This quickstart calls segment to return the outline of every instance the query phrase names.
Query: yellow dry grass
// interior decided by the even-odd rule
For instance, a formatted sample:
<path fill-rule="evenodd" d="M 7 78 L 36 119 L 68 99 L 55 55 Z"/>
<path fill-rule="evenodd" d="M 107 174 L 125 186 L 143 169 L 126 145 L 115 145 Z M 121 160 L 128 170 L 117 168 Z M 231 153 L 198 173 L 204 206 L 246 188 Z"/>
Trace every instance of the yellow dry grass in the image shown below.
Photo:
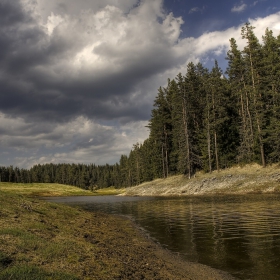
<path fill-rule="evenodd" d="M 25 184 L 21 183 L 12 183 L 0 182 L 0 191 L 8 193 L 16 193 L 21 195 L 45 197 L 58 196 L 82 196 L 105 195 L 111 195 L 118 194 L 123 190 L 114 189 L 116 188 L 101 189 L 93 192 L 88 190 L 83 190 L 83 189 L 72 186 L 53 183 L 29 183 Z"/>

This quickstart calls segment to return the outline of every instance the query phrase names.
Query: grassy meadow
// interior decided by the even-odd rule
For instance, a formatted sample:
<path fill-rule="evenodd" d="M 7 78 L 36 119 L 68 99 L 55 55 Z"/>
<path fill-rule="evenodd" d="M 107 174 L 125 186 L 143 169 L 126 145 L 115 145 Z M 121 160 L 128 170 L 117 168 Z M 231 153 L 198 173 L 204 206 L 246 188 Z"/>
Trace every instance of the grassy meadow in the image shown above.
<path fill-rule="evenodd" d="M 72 186 L 53 183 L 30 183 L 26 184 L 22 183 L 12 183 L 0 182 L 0 191 L 13 194 L 15 193 L 20 195 L 40 197 L 63 196 L 82 196 L 105 195 L 115 195 L 120 193 L 124 190 L 120 189 L 116 189 L 112 187 L 110 188 L 102 189 L 93 191 L 85 190 Z"/>
<path fill-rule="evenodd" d="M 96 237 L 103 233 L 106 229 L 102 229 L 102 222 L 104 217 L 93 219 L 93 214 L 81 210 L 77 208 L 46 202 L 38 199 L 36 196 L 58 196 L 112 194 L 117 192 L 113 189 L 93 193 L 70 186 L 65 186 L 57 184 L 24 184 L 0 183 L 0 280 L 13 279 L 37 279 L 106 279 L 105 275 L 110 269 L 111 275 L 114 275 L 114 269 L 115 262 L 108 263 L 108 258 L 97 257 L 99 250 L 93 242 L 88 242 L 89 233 L 96 232 Z M 93 277 L 93 270 L 96 278 Z"/>

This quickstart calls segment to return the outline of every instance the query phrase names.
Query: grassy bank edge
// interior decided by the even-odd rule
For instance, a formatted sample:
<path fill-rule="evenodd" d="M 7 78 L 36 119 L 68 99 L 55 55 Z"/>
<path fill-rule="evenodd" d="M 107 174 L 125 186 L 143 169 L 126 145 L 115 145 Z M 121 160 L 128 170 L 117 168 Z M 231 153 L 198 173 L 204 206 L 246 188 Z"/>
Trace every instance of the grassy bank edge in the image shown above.
<path fill-rule="evenodd" d="M 64 205 L 47 202 L 34 197 L 35 186 L 17 186 L 10 184 L 0 183 L 0 280 L 13 279 L 35 279 L 39 280 L 54 279 L 142 279 L 159 279 L 163 280 L 172 279 L 233 279 L 227 274 L 199 264 L 186 263 L 149 240 L 131 221 L 118 216 L 87 212 L 81 209 Z M 42 189 L 42 185 L 38 185 Z"/>
<path fill-rule="evenodd" d="M 87 221 L 92 219 L 91 213 L 75 208 L 64 205 L 60 205 L 40 200 L 39 197 L 64 196 L 80 196 L 113 195 L 118 194 L 122 191 L 113 188 L 109 188 L 105 190 L 98 190 L 93 192 L 66 185 L 45 183 L 40 183 L 24 184 L 0 182 L 0 279 L 87 279 L 86 274 L 93 274 L 81 268 L 81 264 L 83 259 L 91 260 L 88 266 L 98 268 L 94 274 L 101 279 L 106 279 L 103 275 L 107 265 L 101 265 L 99 261 L 95 261 L 94 254 L 90 253 L 94 250 L 94 246 L 83 237 L 92 229 L 86 226 L 84 231 L 79 230 L 81 221 Z M 93 279 L 91 275 L 88 279 Z"/>
<path fill-rule="evenodd" d="M 210 173 L 198 172 L 190 179 L 183 175 L 171 176 L 164 179 L 157 179 L 153 181 L 144 183 L 140 185 L 126 189 L 121 195 L 136 196 L 180 196 L 189 195 L 222 194 L 239 194 L 262 193 L 280 193 L 280 165 L 276 164 L 270 165 L 264 168 L 257 164 L 249 164 L 251 165 L 238 166 Z"/>
<path fill-rule="evenodd" d="M 53 183 L 18 183 L 0 182 L 0 191 L 8 193 L 14 193 L 27 196 L 40 197 L 64 196 L 88 196 L 111 195 L 117 195 L 123 193 L 125 189 L 116 189 L 113 187 L 92 191 L 86 190 L 73 186 L 66 185 Z"/>

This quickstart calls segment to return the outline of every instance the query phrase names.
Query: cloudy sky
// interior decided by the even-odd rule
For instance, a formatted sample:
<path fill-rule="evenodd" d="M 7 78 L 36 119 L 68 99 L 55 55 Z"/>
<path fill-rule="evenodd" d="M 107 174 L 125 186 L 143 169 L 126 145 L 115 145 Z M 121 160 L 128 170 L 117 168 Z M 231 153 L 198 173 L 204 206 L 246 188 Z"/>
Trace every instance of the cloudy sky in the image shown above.
<path fill-rule="evenodd" d="M 92 163 L 101 164 L 118 162 L 121 154 L 128 154 L 134 143 L 144 141 L 149 133 L 146 127 L 158 88 L 165 85 L 167 78 L 173 78 L 180 72 L 185 74 L 187 62 L 200 62 L 211 68 L 216 57 L 221 66 L 225 70 L 226 64 L 224 60 L 231 36 L 236 38 L 241 49 L 244 43 L 240 37 L 240 27 L 248 21 L 256 27 L 255 31 L 260 40 L 267 26 L 273 30 L 275 36 L 280 33 L 280 0 L 246 0 L 242 1 L 208 0 L 46 0 L 0 0 L 0 165 L 5 166 L 11 165 L 27 168 L 39 163 Z"/>

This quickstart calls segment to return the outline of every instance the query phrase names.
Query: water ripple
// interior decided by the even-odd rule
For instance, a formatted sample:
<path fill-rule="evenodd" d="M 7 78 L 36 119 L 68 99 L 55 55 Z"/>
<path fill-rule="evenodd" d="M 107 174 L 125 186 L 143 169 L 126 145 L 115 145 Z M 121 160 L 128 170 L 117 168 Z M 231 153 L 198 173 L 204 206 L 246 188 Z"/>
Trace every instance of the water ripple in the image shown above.
<path fill-rule="evenodd" d="M 168 249 L 180 254 L 188 260 L 205 264 L 216 268 L 225 270 L 241 279 L 280 279 L 280 195 L 248 195 L 244 196 L 216 196 L 173 198 L 160 198 L 146 199 L 142 198 L 132 199 L 127 198 L 122 201 L 118 198 L 115 204 L 113 198 L 106 198 L 102 201 L 87 202 L 84 206 L 88 209 L 133 216 L 136 222 L 148 231 L 150 235 Z"/>

